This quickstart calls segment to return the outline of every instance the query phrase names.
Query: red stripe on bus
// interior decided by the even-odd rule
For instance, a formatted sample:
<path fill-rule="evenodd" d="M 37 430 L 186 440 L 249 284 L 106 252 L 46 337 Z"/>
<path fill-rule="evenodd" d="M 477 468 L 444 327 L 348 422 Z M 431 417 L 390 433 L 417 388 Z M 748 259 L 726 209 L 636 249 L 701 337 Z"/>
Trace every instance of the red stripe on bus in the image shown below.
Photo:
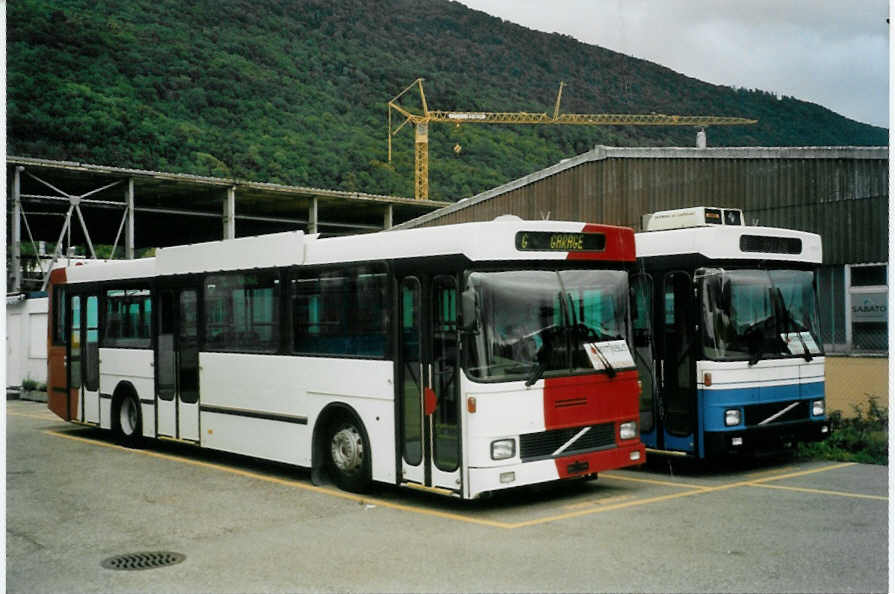
<path fill-rule="evenodd" d="M 606 373 L 600 373 L 566 377 L 544 378 L 544 408 L 545 430 L 550 430 L 584 426 L 615 421 L 637 420 L 639 416 L 639 398 L 638 375 L 636 370 L 619 371 L 612 380 Z"/>

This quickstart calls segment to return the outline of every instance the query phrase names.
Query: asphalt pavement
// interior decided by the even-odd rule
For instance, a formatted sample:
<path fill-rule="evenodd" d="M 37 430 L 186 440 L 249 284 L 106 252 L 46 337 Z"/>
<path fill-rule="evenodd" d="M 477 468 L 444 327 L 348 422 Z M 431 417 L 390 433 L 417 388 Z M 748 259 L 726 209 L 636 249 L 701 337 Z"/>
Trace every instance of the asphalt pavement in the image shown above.
<path fill-rule="evenodd" d="M 774 458 L 709 469 L 671 459 L 652 458 L 648 468 L 602 473 L 597 481 L 565 483 L 513 491 L 482 501 L 464 502 L 380 484 L 365 497 L 311 484 L 308 471 L 168 442 L 151 442 L 145 449 L 131 450 L 117 446 L 108 433 L 63 422 L 38 403 L 11 400 L 7 404 L 7 544 L 6 585 L 9 592 L 616 592 L 887 592 L 888 467 Z M 123 554 L 175 552 L 183 556 L 177 564 L 141 570 L 106 569 L 102 563 Z M 161 558 L 141 557 L 149 565 Z"/>

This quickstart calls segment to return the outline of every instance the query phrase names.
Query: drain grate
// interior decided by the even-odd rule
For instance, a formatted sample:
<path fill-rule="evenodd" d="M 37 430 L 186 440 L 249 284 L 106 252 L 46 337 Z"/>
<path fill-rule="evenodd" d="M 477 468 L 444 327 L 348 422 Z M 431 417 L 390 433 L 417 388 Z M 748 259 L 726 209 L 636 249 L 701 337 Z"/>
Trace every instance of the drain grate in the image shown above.
<path fill-rule="evenodd" d="M 142 552 L 130 553 L 119 555 L 105 559 L 101 564 L 103 568 L 117 570 L 136 570 L 151 569 L 169 566 L 177 564 L 185 560 L 185 555 L 176 552 L 156 551 L 154 552 Z"/>

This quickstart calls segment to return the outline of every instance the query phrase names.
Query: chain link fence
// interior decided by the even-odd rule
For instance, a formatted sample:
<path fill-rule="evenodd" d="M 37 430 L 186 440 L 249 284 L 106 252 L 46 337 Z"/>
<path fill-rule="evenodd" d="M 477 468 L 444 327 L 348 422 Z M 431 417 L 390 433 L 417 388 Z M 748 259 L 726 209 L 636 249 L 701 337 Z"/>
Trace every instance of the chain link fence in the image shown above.
<path fill-rule="evenodd" d="M 829 266 L 821 268 L 818 273 L 818 292 L 820 327 L 825 350 L 829 354 L 888 356 L 888 346 L 886 264 L 853 267 Z"/>
<path fill-rule="evenodd" d="M 827 356 L 825 366 L 825 390 L 828 414 L 838 410 L 844 418 L 854 418 L 869 407 L 872 398 L 879 406 L 886 407 L 888 402 L 888 386 L 887 265 L 878 265 L 821 267 L 818 274 L 818 294 L 821 334 Z"/>

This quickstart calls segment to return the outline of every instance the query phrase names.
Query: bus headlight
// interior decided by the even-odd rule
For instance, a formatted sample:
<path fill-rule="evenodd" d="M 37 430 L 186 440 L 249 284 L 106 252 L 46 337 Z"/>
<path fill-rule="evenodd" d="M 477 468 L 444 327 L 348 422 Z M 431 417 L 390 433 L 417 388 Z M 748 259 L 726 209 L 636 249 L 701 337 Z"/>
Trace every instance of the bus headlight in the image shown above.
<path fill-rule="evenodd" d="M 637 424 L 633 421 L 622 423 L 619 426 L 619 436 L 621 440 L 625 440 L 634 439 L 637 435 Z"/>
<path fill-rule="evenodd" d="M 823 416 L 825 413 L 825 400 L 816 400 L 812 402 L 812 416 Z"/>
<path fill-rule="evenodd" d="M 500 440 L 496 440 L 491 443 L 491 458 L 494 460 L 502 460 L 514 457 L 515 455 L 515 439 L 502 439 Z"/>
<path fill-rule="evenodd" d="M 742 418 L 740 409 L 726 409 L 725 412 L 725 426 L 735 426 L 740 424 Z"/>

